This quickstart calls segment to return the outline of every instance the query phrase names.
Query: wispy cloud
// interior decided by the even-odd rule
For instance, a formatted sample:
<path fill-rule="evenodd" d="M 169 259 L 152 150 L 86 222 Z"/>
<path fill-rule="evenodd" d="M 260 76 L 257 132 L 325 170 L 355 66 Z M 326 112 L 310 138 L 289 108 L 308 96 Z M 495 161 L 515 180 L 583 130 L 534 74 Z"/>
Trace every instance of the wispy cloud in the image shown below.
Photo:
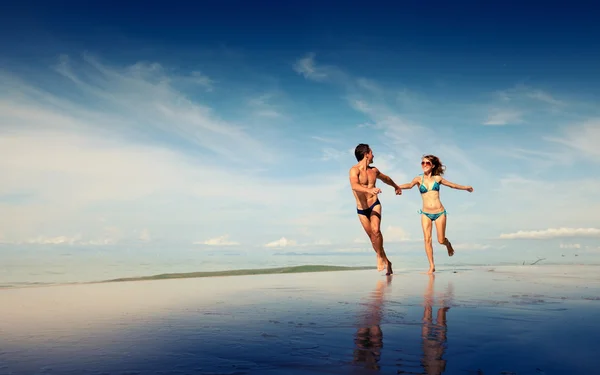
<path fill-rule="evenodd" d="M 410 236 L 405 230 L 399 227 L 395 226 L 389 225 L 381 232 L 386 242 L 401 242 L 410 240 Z"/>
<path fill-rule="evenodd" d="M 520 111 L 508 109 L 494 109 L 488 116 L 487 120 L 482 124 L 487 125 L 502 125 L 522 123 L 522 112 Z"/>
<path fill-rule="evenodd" d="M 327 69 L 322 67 L 317 67 L 315 60 L 316 53 L 309 53 L 304 57 L 295 62 L 293 66 L 294 71 L 308 79 L 316 81 L 323 81 L 327 80 L 328 76 Z"/>
<path fill-rule="evenodd" d="M 600 237 L 600 229 L 596 228 L 550 228 L 550 229 L 534 231 L 520 231 L 512 233 L 501 234 L 499 238 L 504 239 L 545 239 L 552 238 L 575 237 Z"/>
<path fill-rule="evenodd" d="M 80 243 L 134 241 L 174 240 L 192 243 L 200 226 L 207 233 L 219 233 L 227 224 L 228 232 L 237 238 L 257 244 L 263 243 L 271 234 L 258 228 L 284 227 L 296 219 L 315 211 L 312 207 L 329 203 L 348 182 L 328 172 L 321 175 L 310 172 L 284 177 L 272 172 L 270 163 L 281 163 L 293 151 L 280 148 L 259 130 L 223 120 L 212 108 L 185 93 L 189 85 L 198 84 L 199 75 L 177 76 L 159 64 L 141 63 L 123 67 L 106 64 L 86 54 L 80 61 L 63 57 L 57 67 L 58 76 L 47 75 L 54 80 L 54 86 L 42 86 L 6 72 L 0 74 L 11 90 L 0 93 L 0 172 L 5 178 L 0 188 L 0 196 L 13 197 L 27 195 L 27 200 L 0 200 L 0 222 L 5 242 L 44 241 L 67 241 L 68 233 L 81 233 Z M 107 226 L 119 228 L 120 234 L 106 237 L 104 231 Z M 289 196 L 303 196 L 305 201 L 290 200 Z M 240 94 L 239 103 L 244 105 L 245 98 Z M 256 218 L 256 209 L 264 214 Z"/>
<path fill-rule="evenodd" d="M 152 237 L 151 239 L 150 231 L 148 229 L 144 228 L 144 229 L 140 231 L 139 238 L 140 241 L 142 241 L 146 242 L 151 241 Z"/>
<path fill-rule="evenodd" d="M 349 150 L 343 151 L 344 150 L 339 150 L 329 147 L 323 149 L 323 154 L 322 159 L 323 161 L 334 160 L 347 159 L 348 162 L 352 162 L 353 154 L 353 152 Z"/>
<path fill-rule="evenodd" d="M 555 106 L 562 106 L 566 104 L 565 102 L 556 99 L 546 92 L 541 90 L 533 90 L 528 92 L 527 91 L 527 96 L 531 97 L 530 98 L 538 100 Z"/>
<path fill-rule="evenodd" d="M 121 136 L 132 137 L 131 130 L 135 130 L 138 137 L 152 135 L 167 142 L 178 142 L 210 152 L 214 152 L 233 161 L 242 162 L 248 159 L 244 156 L 251 152 L 258 159 L 266 162 L 272 161 L 273 157 L 259 139 L 245 131 L 242 126 L 229 123 L 220 118 L 208 107 L 191 99 L 184 91 L 186 81 L 197 83 L 199 79 L 198 73 L 187 76 L 177 76 L 170 73 L 158 63 L 138 63 L 125 67 L 114 67 L 103 63 L 89 54 L 84 54 L 81 60 L 74 60 L 63 55 L 55 70 L 67 79 L 63 84 L 71 83 L 72 93 L 77 95 L 77 100 L 68 100 L 66 96 L 58 99 L 48 92 L 23 83 L 18 89 L 22 98 L 17 104 L 12 100 L 4 100 L 0 108 L 3 108 L 2 120 L 12 124 L 16 122 L 31 122 L 44 117 L 47 112 L 60 109 L 58 116 L 65 116 L 75 117 L 80 123 L 85 121 L 87 128 L 120 133 Z M 35 101 L 39 103 L 40 99 L 46 105 L 37 112 L 22 111 L 28 105 Z M 63 129 L 76 119 L 71 118 L 69 122 L 55 121 L 53 125 Z M 94 104 L 89 106 L 83 111 L 77 108 L 83 101 Z M 200 76 L 202 82 L 208 82 L 206 76 Z M 57 104 L 61 104 L 61 108 L 57 108 Z"/>
<path fill-rule="evenodd" d="M 546 104 L 553 106 L 562 106 L 567 105 L 567 103 L 557 99 L 547 92 L 546 91 L 522 84 L 518 84 L 509 89 L 500 90 L 495 93 L 495 96 L 502 102 L 508 103 L 509 102 L 522 102 L 527 99 L 531 99 Z"/>
<path fill-rule="evenodd" d="M 487 119 L 483 121 L 484 125 L 496 126 L 527 123 L 530 124 L 535 124 L 542 118 L 546 119 L 546 117 L 540 117 L 547 114 L 552 115 L 559 113 L 568 107 L 568 103 L 564 101 L 557 99 L 549 93 L 543 90 L 520 84 L 508 89 L 496 91 L 493 95 L 494 99 L 490 104 L 487 115 Z"/>
<path fill-rule="evenodd" d="M 239 245 L 239 243 L 235 241 L 231 241 L 229 238 L 229 235 L 223 235 L 221 236 L 209 239 L 205 241 L 198 241 L 193 243 L 196 244 L 201 244 L 213 246 L 232 246 Z"/>
<path fill-rule="evenodd" d="M 569 243 L 567 244 L 561 243 L 560 246 L 561 249 L 579 249 L 581 248 L 581 244 L 577 243 Z"/>
<path fill-rule="evenodd" d="M 575 152 L 577 157 L 589 158 L 596 161 L 600 161 L 600 148 L 597 146 L 600 145 L 600 118 L 596 118 L 585 121 L 584 123 L 565 127 L 562 131 L 561 136 L 546 136 L 545 139 L 551 142 L 561 144 L 568 147 L 571 151 Z"/>
<path fill-rule="evenodd" d="M 340 143 L 340 141 L 341 140 L 332 138 L 319 136 L 311 136 L 311 138 L 320 142 L 327 143 Z"/>
<path fill-rule="evenodd" d="M 297 241 L 285 238 L 286 237 L 282 237 L 279 239 L 265 244 L 265 247 L 272 248 L 282 248 L 291 246 L 295 246 L 298 244 Z"/>
<path fill-rule="evenodd" d="M 260 117 L 269 118 L 279 118 L 283 116 L 282 112 L 277 106 L 272 103 L 273 98 L 273 94 L 264 94 L 250 99 L 249 98 L 248 102 L 253 114 Z"/>
<path fill-rule="evenodd" d="M 459 250 L 471 251 L 484 250 L 490 249 L 492 246 L 488 244 L 472 243 L 458 243 L 452 245 L 454 249 Z"/>

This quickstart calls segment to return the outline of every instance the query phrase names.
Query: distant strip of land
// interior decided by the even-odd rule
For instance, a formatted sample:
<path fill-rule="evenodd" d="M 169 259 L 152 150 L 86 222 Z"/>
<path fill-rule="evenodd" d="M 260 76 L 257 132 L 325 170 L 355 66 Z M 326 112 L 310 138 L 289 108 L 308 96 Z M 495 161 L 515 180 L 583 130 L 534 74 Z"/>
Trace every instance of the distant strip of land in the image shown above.
<path fill-rule="evenodd" d="M 374 267 L 352 267 L 338 266 L 316 265 L 304 265 L 299 266 L 259 269 L 246 269 L 208 272 L 171 273 L 160 274 L 148 276 L 121 278 L 102 281 L 105 282 L 118 282 L 133 281 L 154 280 L 169 279 L 192 278 L 208 277 L 231 276 L 256 275 L 271 274 L 301 273 L 316 272 L 346 271 L 355 270 L 361 270 L 374 269 Z"/>

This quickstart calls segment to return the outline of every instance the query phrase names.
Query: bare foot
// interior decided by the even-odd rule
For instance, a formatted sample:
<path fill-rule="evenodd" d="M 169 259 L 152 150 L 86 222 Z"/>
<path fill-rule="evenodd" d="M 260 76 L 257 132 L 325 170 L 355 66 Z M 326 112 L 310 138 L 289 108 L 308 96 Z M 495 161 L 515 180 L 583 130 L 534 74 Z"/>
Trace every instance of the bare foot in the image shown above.
<path fill-rule="evenodd" d="M 429 270 L 428 270 L 427 274 L 433 274 L 435 271 L 435 266 L 430 266 Z"/>
<path fill-rule="evenodd" d="M 383 271 L 385 268 L 385 263 L 381 256 L 379 255 L 377 255 L 377 270 L 379 271 Z"/>
<path fill-rule="evenodd" d="M 392 265 L 392 261 L 391 263 L 388 259 L 387 266 L 387 270 L 386 275 L 388 275 L 388 276 L 392 274 L 393 274 Z"/>
<path fill-rule="evenodd" d="M 446 237 L 445 242 L 445 244 L 447 248 L 448 254 L 450 257 L 454 255 L 454 250 L 449 240 Z"/>

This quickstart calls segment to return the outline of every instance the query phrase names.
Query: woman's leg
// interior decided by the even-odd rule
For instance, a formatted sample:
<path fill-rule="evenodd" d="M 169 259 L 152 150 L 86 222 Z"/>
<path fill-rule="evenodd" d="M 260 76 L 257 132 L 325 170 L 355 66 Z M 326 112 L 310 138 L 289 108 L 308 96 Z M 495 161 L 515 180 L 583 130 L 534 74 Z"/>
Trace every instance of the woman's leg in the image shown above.
<path fill-rule="evenodd" d="M 428 259 L 430 266 L 428 273 L 430 274 L 435 272 L 435 268 L 433 256 L 432 235 L 432 221 L 425 215 L 421 213 L 422 228 L 424 237 L 425 249 Z"/>
<path fill-rule="evenodd" d="M 445 213 L 437 218 L 435 222 L 438 241 L 441 244 L 447 246 L 448 256 L 454 256 L 454 251 L 450 241 L 445 237 L 447 217 Z"/>

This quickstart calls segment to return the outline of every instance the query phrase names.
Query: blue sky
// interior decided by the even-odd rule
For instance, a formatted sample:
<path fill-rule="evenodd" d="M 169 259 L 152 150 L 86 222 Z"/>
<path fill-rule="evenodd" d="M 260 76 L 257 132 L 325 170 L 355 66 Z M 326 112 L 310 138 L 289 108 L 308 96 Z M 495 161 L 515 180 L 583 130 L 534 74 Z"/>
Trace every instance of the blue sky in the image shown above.
<path fill-rule="evenodd" d="M 189 246 L 202 250 L 245 248 L 261 252 L 371 252 L 358 221 L 347 175 L 355 160 L 351 151 L 361 141 L 373 146 L 376 166 L 402 184 L 420 172 L 420 156 L 428 152 L 438 155 L 447 166 L 447 180 L 474 186 L 474 194 L 442 188 L 441 197 L 448 211 L 448 236 L 458 249 L 517 259 L 526 246 L 560 254 L 569 251 L 600 253 L 598 224 L 600 143 L 600 31 L 590 4 L 574 2 L 537 5 L 514 4 L 484 5 L 474 2 L 372 6 L 308 3 L 206 2 L 189 5 L 104 2 L 86 6 L 75 2 L 33 3 L 4 6 L 0 18 L 0 173 L 4 176 L 0 189 L 0 241 L 10 246 Z M 389 252 L 422 251 L 419 195 L 415 188 L 399 197 L 383 184 L 383 234 Z"/>

